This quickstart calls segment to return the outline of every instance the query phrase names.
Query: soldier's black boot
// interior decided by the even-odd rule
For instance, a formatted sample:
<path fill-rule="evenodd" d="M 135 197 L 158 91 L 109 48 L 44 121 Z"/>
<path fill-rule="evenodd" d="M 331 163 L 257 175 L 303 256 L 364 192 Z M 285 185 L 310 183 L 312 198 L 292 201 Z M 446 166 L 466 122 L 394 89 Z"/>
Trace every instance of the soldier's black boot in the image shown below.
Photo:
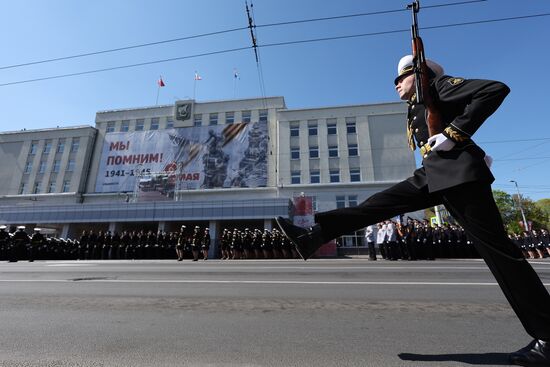
<path fill-rule="evenodd" d="M 529 344 L 525 347 L 515 352 L 510 354 L 510 362 L 516 365 L 529 367 L 534 366 L 550 366 L 550 342 L 546 342 L 541 340 L 537 340 L 535 339 Z"/>
<path fill-rule="evenodd" d="M 281 230 L 285 235 L 294 245 L 299 255 L 305 260 L 312 256 L 327 240 L 323 238 L 320 226 L 316 225 L 307 229 L 296 226 L 288 219 L 281 217 L 277 217 L 276 221 Z"/>

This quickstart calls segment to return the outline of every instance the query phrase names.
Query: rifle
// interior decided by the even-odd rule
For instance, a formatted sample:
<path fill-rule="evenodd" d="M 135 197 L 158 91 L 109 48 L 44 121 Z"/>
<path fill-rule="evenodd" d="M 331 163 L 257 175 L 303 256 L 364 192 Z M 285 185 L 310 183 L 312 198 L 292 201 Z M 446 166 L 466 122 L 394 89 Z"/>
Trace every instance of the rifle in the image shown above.
<path fill-rule="evenodd" d="M 416 88 L 415 103 L 424 105 L 426 110 L 426 121 L 430 137 L 443 132 L 443 128 L 441 120 L 441 115 L 437 109 L 433 98 L 429 89 L 429 71 L 424 52 L 423 42 L 419 35 L 417 18 L 417 14 L 420 9 L 420 5 L 419 0 L 415 0 L 412 4 L 407 5 L 407 9 L 411 9 L 413 22 L 411 29 L 412 43 L 413 69 L 415 77 L 415 84 Z"/>

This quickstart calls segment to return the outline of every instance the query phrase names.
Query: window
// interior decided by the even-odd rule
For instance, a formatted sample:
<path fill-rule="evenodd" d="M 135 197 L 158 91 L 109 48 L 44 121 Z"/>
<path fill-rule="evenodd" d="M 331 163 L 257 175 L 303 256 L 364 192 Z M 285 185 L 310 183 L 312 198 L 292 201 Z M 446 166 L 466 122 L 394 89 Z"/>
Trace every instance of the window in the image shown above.
<path fill-rule="evenodd" d="M 268 110 L 260 110 L 259 113 L 259 122 L 267 122 L 268 118 Z"/>
<path fill-rule="evenodd" d="M 233 124 L 234 122 L 234 112 L 226 112 L 225 115 L 225 120 L 226 124 Z"/>
<path fill-rule="evenodd" d="M 107 123 L 106 132 L 107 133 L 111 133 L 115 131 L 115 121 L 110 121 Z"/>
<path fill-rule="evenodd" d="M 339 170 L 331 170 L 329 171 L 330 177 L 330 181 L 331 183 L 335 183 L 340 182 L 340 175 Z"/>
<path fill-rule="evenodd" d="M 51 181 L 49 184 L 48 191 L 48 193 L 54 193 L 56 190 L 56 185 L 55 181 Z"/>
<path fill-rule="evenodd" d="M 300 171 L 292 171 L 291 174 L 291 184 L 300 184 Z"/>
<path fill-rule="evenodd" d="M 291 148 L 291 159 L 296 160 L 296 159 L 300 159 L 300 149 L 298 148 Z"/>
<path fill-rule="evenodd" d="M 336 208 L 341 209 L 339 208 L 344 208 L 346 203 L 345 196 L 336 196 Z"/>
<path fill-rule="evenodd" d="M 80 143 L 79 139 L 73 139 L 72 142 L 71 148 L 71 152 L 77 152 L 79 149 L 79 143 Z"/>
<path fill-rule="evenodd" d="M 310 171 L 310 183 L 320 183 L 320 171 L 318 170 L 314 170 Z"/>
<path fill-rule="evenodd" d="M 73 172 L 75 167 L 75 160 L 70 159 L 68 162 L 66 172 Z"/>
<path fill-rule="evenodd" d="M 26 183 L 22 182 L 20 185 L 19 189 L 19 193 L 20 195 L 25 193 L 26 185 Z"/>
<path fill-rule="evenodd" d="M 57 149 L 57 153 L 63 153 L 64 151 L 65 144 L 65 140 L 60 140 L 58 143 Z"/>
<path fill-rule="evenodd" d="M 51 150 L 52 146 L 52 142 L 50 141 L 46 141 L 46 144 L 45 142 L 43 153 L 45 154 L 49 154 Z"/>
<path fill-rule="evenodd" d="M 52 172 L 57 173 L 59 172 L 60 168 L 60 160 L 55 160 L 53 164 L 52 171 Z"/>
<path fill-rule="evenodd" d="M 41 174 L 45 173 L 46 169 L 46 163 L 45 161 L 41 161 L 39 167 L 39 173 Z"/>
<path fill-rule="evenodd" d="M 330 135 L 336 135 L 337 133 L 337 127 L 336 123 L 327 123 L 327 134 Z"/>
<path fill-rule="evenodd" d="M 329 149 L 329 157 L 338 157 L 338 146 L 329 146 L 328 151 Z"/>
<path fill-rule="evenodd" d="M 201 126 L 202 124 L 202 115 L 200 114 L 195 114 L 194 117 L 194 126 Z"/>
<path fill-rule="evenodd" d="M 319 158 L 319 151 L 318 147 L 310 147 L 309 150 L 309 154 L 310 158 Z"/>
<path fill-rule="evenodd" d="M 314 136 L 318 135 L 318 131 L 317 122 L 316 120 L 311 120 L 309 121 L 308 122 L 308 135 L 310 136 Z"/>
<path fill-rule="evenodd" d="M 218 113 L 210 113 L 209 116 L 209 125 L 217 125 L 218 123 Z"/>
<path fill-rule="evenodd" d="M 297 126 L 290 126 L 290 136 L 293 137 L 298 137 L 299 135 L 299 126 L 295 125 Z"/>
<path fill-rule="evenodd" d="M 70 186 L 70 180 L 65 180 L 64 182 L 63 180 L 63 185 L 62 192 L 69 192 Z"/>
<path fill-rule="evenodd" d="M 350 157 L 354 156 L 358 156 L 358 151 L 357 144 L 349 144 L 348 147 L 348 154 Z"/>
<path fill-rule="evenodd" d="M 151 119 L 151 123 L 150 130 L 158 130 L 159 128 L 159 118 L 157 117 Z"/>
<path fill-rule="evenodd" d="M 129 125 L 130 121 L 128 120 L 122 120 L 120 130 L 122 132 L 128 132 L 129 130 Z"/>
<path fill-rule="evenodd" d="M 350 169 L 350 181 L 353 182 L 360 182 L 361 180 L 360 169 Z"/>
<path fill-rule="evenodd" d="M 28 163 L 27 161 L 24 169 L 24 173 L 27 174 L 31 173 L 32 169 L 32 161 L 28 161 Z"/>
<path fill-rule="evenodd" d="M 251 122 L 251 111 L 242 111 L 242 122 Z"/>
<path fill-rule="evenodd" d="M 353 207 L 357 206 L 358 202 L 358 196 L 356 195 L 349 195 L 348 198 L 348 203 L 349 207 Z"/>
<path fill-rule="evenodd" d="M 36 142 L 32 142 L 31 145 L 29 154 L 33 155 L 37 153 L 38 145 L 38 143 Z"/>
<path fill-rule="evenodd" d="M 346 129 L 348 134 L 355 134 L 356 132 L 356 122 L 355 117 L 346 117 Z"/>
<path fill-rule="evenodd" d="M 144 129 L 144 119 L 137 119 L 136 122 L 135 131 L 143 131 Z"/>
<path fill-rule="evenodd" d="M 35 182 L 33 193 L 36 194 L 40 193 L 41 189 L 41 183 L 42 182 L 39 181 Z"/>
<path fill-rule="evenodd" d="M 167 117 L 166 124 L 166 129 L 170 129 L 174 128 L 174 122 L 173 117 Z"/>

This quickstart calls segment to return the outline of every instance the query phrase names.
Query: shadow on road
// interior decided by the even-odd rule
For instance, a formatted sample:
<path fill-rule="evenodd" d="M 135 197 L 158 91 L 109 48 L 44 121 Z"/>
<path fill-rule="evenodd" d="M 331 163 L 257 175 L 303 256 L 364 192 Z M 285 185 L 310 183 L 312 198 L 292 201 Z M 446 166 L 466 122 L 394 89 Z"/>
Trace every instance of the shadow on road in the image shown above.
<path fill-rule="evenodd" d="M 444 362 L 451 361 L 464 363 L 474 365 L 511 365 L 509 361 L 509 353 L 485 353 L 475 354 L 471 353 L 461 354 L 436 354 L 432 355 L 426 354 L 400 353 L 398 355 L 400 359 L 408 361 L 437 362 Z"/>

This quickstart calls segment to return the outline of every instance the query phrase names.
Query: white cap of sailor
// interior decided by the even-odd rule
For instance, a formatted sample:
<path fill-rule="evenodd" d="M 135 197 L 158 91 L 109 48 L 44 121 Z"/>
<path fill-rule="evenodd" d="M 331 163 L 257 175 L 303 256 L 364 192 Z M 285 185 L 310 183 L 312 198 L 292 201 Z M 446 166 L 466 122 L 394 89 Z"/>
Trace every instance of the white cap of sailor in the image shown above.
<path fill-rule="evenodd" d="M 24 230 L 27 228 L 24 226 L 17 226 L 17 229 L 20 230 Z"/>
<path fill-rule="evenodd" d="M 4 230 L 8 228 L 7 227 L 6 225 L 0 225 L 0 230 Z"/>
<path fill-rule="evenodd" d="M 43 229 L 40 228 L 34 228 L 34 231 L 39 232 Z"/>
<path fill-rule="evenodd" d="M 396 86 L 400 79 L 413 73 L 413 55 L 406 55 L 400 59 L 398 64 L 397 71 L 398 76 L 395 78 L 394 82 Z M 444 70 L 442 66 L 435 62 L 431 60 L 426 60 L 427 65 L 430 70 L 434 75 L 430 75 L 430 78 L 438 77 L 444 74 Z"/>

